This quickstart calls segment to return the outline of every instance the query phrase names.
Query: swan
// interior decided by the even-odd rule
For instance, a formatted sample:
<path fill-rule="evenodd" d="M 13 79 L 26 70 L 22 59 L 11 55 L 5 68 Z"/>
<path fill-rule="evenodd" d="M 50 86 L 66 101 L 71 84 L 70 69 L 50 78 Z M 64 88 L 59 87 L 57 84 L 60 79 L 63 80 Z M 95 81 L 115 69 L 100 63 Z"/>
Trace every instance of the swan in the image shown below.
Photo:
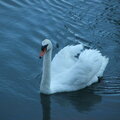
<path fill-rule="evenodd" d="M 46 39 L 42 41 L 42 45 L 40 55 L 40 57 L 43 57 L 43 70 L 41 82 L 40 87 L 40 92 L 44 94 L 51 94 L 59 92 L 67 92 L 79 90 L 91 85 L 92 84 L 98 81 L 98 77 L 102 77 L 103 75 L 103 73 L 108 63 L 109 59 L 101 54 L 97 49 L 84 49 L 84 45 L 82 44 L 74 45 L 70 45 L 65 47 L 58 52 L 55 56 L 51 62 L 52 56 L 52 52 L 53 46 L 51 41 L 47 39 Z"/>

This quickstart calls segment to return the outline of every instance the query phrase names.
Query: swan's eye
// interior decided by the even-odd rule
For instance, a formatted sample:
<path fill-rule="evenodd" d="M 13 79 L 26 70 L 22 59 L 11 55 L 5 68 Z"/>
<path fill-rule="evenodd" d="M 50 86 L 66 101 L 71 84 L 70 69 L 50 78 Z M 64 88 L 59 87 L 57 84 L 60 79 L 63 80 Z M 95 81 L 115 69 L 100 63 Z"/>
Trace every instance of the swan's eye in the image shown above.
<path fill-rule="evenodd" d="M 41 50 L 44 51 L 47 47 L 49 45 L 45 45 L 41 47 Z"/>

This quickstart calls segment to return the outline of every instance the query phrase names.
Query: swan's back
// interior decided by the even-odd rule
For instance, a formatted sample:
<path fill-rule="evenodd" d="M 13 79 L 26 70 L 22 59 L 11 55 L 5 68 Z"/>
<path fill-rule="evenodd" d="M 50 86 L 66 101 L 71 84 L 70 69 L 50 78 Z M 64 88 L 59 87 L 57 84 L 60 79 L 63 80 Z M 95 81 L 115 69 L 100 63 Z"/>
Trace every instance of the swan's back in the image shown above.
<path fill-rule="evenodd" d="M 109 59 L 104 56 L 97 50 L 91 50 L 93 49 L 85 50 L 83 52 L 83 47 L 80 43 L 80 45 L 72 46 L 68 46 L 64 48 L 57 54 L 55 56 L 52 62 L 52 71 L 51 88 L 51 93 L 69 91 L 74 91 L 80 89 L 81 89 L 92 84 L 93 83 L 98 81 L 98 77 L 103 75 L 103 73 L 105 69 Z M 79 57 L 76 57 L 77 54 L 80 54 Z"/>

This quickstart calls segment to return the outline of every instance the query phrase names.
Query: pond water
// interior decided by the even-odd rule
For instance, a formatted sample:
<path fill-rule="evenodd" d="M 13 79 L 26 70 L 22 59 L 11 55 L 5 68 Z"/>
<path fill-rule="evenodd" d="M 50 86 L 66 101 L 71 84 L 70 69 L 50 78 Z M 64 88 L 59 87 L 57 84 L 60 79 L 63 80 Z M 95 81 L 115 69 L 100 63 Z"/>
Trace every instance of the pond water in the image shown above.
<path fill-rule="evenodd" d="M 52 0 L 0 0 L 0 120 L 120 120 L 120 0 Z M 59 48 L 54 48 L 53 56 L 62 48 L 69 44 L 74 44 L 83 43 L 98 49 L 103 53 L 101 54 L 108 56 L 110 59 L 109 63 L 104 74 L 104 79 L 99 83 L 97 83 L 87 88 L 74 92 L 54 94 L 49 96 L 40 94 L 39 90 L 41 77 L 42 67 L 42 61 L 38 58 L 40 50 L 41 41 L 46 38 L 50 39 L 53 43 L 54 47 L 59 43 Z"/>

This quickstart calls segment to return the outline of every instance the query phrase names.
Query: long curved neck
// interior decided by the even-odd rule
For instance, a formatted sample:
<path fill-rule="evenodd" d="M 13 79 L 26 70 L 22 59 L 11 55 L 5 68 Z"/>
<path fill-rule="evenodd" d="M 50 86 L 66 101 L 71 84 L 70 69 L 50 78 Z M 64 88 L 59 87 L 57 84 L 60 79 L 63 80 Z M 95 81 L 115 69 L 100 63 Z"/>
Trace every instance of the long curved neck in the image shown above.
<path fill-rule="evenodd" d="M 47 52 L 44 57 L 43 60 L 43 71 L 41 83 L 40 87 L 40 91 L 43 93 L 49 93 L 50 92 L 50 88 L 51 76 L 51 63 L 52 49 L 48 51 Z"/>

